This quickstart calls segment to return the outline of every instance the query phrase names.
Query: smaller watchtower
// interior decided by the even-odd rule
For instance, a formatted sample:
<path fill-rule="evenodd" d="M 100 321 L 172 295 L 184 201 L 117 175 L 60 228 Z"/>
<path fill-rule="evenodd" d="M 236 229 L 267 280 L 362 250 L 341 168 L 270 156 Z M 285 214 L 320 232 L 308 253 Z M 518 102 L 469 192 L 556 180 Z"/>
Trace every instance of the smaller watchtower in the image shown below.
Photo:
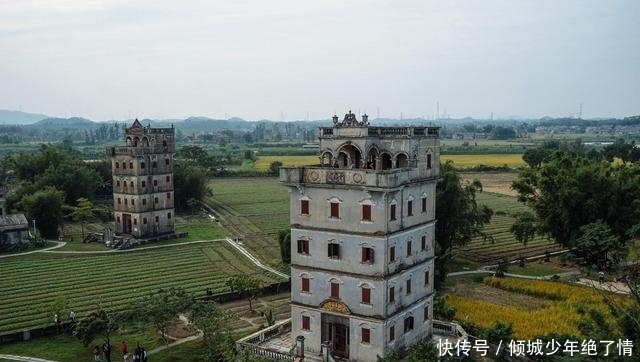
<path fill-rule="evenodd" d="M 175 151 L 174 134 L 174 128 L 157 128 L 145 127 L 136 119 L 130 127 L 125 129 L 124 138 L 125 146 L 107 147 L 107 153 L 112 159 L 112 174 L 115 229 L 116 233 L 130 235 L 137 238 L 151 237 L 174 232 L 174 199 L 173 156 Z"/>

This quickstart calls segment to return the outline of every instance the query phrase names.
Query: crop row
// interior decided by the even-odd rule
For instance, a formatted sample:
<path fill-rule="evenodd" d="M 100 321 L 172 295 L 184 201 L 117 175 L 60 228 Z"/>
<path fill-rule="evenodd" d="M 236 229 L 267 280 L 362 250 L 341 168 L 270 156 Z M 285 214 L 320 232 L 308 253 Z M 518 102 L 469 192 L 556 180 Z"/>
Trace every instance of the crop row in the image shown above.
<path fill-rule="evenodd" d="M 127 253 L 113 253 L 88 256 L 71 255 L 61 258 L 54 254 L 47 254 L 48 258 L 40 256 L 34 260 L 26 257 L 4 260 L 0 267 L 0 272 L 4 277 L 0 292 L 3 297 L 0 306 L 0 315 L 7 316 L 0 319 L 0 333 L 39 326 L 51 322 L 53 306 L 55 300 L 62 299 L 80 315 L 94 309 L 99 302 L 110 308 L 119 309 L 124 308 L 137 298 L 157 289 L 177 284 L 189 291 L 204 294 L 206 287 L 218 292 L 226 290 L 225 282 L 228 277 L 239 272 L 255 274 L 268 283 L 275 279 L 266 273 L 262 273 L 227 244 L 194 245 L 148 250 L 138 250 Z"/>

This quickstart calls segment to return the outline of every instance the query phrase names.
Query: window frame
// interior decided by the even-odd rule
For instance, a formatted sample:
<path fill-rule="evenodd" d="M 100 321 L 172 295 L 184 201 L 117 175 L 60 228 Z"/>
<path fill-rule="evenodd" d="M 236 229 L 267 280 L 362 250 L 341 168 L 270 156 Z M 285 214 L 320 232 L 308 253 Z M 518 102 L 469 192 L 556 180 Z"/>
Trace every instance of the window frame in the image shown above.
<path fill-rule="evenodd" d="M 331 281 L 330 284 L 330 298 L 339 300 L 340 298 L 340 283 L 336 281 Z"/>
<path fill-rule="evenodd" d="M 329 242 L 327 245 L 327 257 L 330 259 L 336 260 L 340 260 L 340 256 L 341 252 L 340 244 L 335 242 Z"/>
<path fill-rule="evenodd" d="M 362 286 L 361 289 L 361 304 L 371 305 L 371 288 L 367 286 Z"/>
<path fill-rule="evenodd" d="M 361 220 L 366 222 L 370 222 L 373 221 L 372 218 L 372 205 L 368 204 L 362 204 L 361 207 Z"/>
<path fill-rule="evenodd" d="M 364 264 L 373 264 L 375 259 L 374 258 L 374 249 L 370 247 L 362 247 L 361 250 L 361 263 Z"/>

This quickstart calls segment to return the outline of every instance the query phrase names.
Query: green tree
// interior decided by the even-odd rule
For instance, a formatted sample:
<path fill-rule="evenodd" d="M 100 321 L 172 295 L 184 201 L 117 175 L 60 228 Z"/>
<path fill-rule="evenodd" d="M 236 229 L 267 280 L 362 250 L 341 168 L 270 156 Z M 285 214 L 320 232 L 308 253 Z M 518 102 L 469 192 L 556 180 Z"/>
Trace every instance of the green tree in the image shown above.
<path fill-rule="evenodd" d="M 241 274 L 230 278 L 226 280 L 226 285 L 239 294 L 244 296 L 248 298 L 250 311 L 253 311 L 252 300 L 255 300 L 261 291 L 262 285 L 262 281 L 252 276 L 245 274 Z"/>
<path fill-rule="evenodd" d="M 523 153 L 522 159 L 527 163 L 529 167 L 535 169 L 539 168 L 542 163 L 546 160 L 549 155 L 549 151 L 540 147 L 528 149 Z"/>
<path fill-rule="evenodd" d="M 23 195 L 18 204 L 19 209 L 26 211 L 27 220 L 36 220 L 36 227 L 44 238 L 56 239 L 58 235 L 58 228 L 63 220 L 63 214 L 62 210 L 64 201 L 64 193 L 51 187 L 47 187 L 32 194 Z"/>
<path fill-rule="evenodd" d="M 172 287 L 168 289 L 161 289 L 155 292 L 150 293 L 133 305 L 130 317 L 131 318 L 152 323 L 161 334 L 162 339 L 165 344 L 167 343 L 166 334 L 169 327 L 173 325 L 178 318 L 180 313 L 186 312 L 193 304 L 193 296 L 188 293 L 183 289 L 178 287 Z"/>
<path fill-rule="evenodd" d="M 82 234 L 82 241 L 85 237 L 84 231 L 85 223 L 94 217 L 94 207 L 93 203 L 89 200 L 85 198 L 79 198 L 77 201 L 77 205 L 74 209 L 72 213 L 72 218 L 73 216 L 74 221 L 80 222 L 81 226 Z"/>
<path fill-rule="evenodd" d="M 516 213 L 514 222 L 509 229 L 516 239 L 518 241 L 522 243 L 526 246 L 529 240 L 533 239 L 537 232 L 537 220 L 534 214 L 530 212 L 526 211 L 524 212 Z"/>
<path fill-rule="evenodd" d="M 279 161 L 272 161 L 269 168 L 271 174 L 275 176 L 278 176 L 279 174 L 279 168 L 283 166 L 283 163 Z"/>
<path fill-rule="evenodd" d="M 608 162 L 591 159 L 573 152 L 561 150 L 551 153 L 549 159 L 537 169 L 527 169 L 521 172 L 512 186 L 518 193 L 518 200 L 531 207 L 537 219 L 538 231 L 543 235 L 547 235 L 563 246 L 572 248 L 590 239 L 580 238 L 582 227 L 600 220 L 610 228 L 612 235 L 618 238 L 616 245 L 608 244 L 616 250 L 624 246 L 630 237 L 629 232 L 640 218 L 640 208 L 636 207 L 640 202 L 640 168 L 637 164 L 614 165 Z"/>
<path fill-rule="evenodd" d="M 493 213 L 486 205 L 479 206 L 476 201 L 476 193 L 482 191 L 482 184 L 476 180 L 472 183 L 463 183 L 450 160 L 446 163 L 440 165 L 440 180 L 437 184 L 436 191 L 436 214 L 438 218 L 435 229 L 436 247 L 436 281 L 437 285 L 444 280 L 446 273 L 445 265 L 450 258 L 454 246 L 462 246 L 470 242 L 473 237 L 480 235 L 488 236 L 482 232 L 484 225 L 490 221 Z"/>
<path fill-rule="evenodd" d="M 280 248 L 281 259 L 283 263 L 287 264 L 291 264 L 291 238 L 290 229 L 280 230 L 278 233 L 278 240 Z"/>
<path fill-rule="evenodd" d="M 117 330 L 118 324 L 113 314 L 106 310 L 100 305 L 98 305 L 97 309 L 91 312 L 83 318 L 80 318 L 75 325 L 73 333 L 78 339 L 80 339 L 85 347 L 89 345 L 95 338 L 101 336 L 108 340 L 110 334 Z"/>
<path fill-rule="evenodd" d="M 205 169 L 199 166 L 195 166 L 191 165 L 187 162 L 181 161 L 177 161 L 174 165 L 174 204 L 176 209 L 180 211 L 186 210 L 190 206 L 189 201 L 191 199 L 198 201 L 203 201 L 206 196 L 210 194 L 210 191 L 207 185 L 208 179 Z M 190 204 L 193 205 L 193 200 Z"/>
<path fill-rule="evenodd" d="M 235 316 L 220 308 L 215 303 L 209 302 L 200 302 L 193 305 L 190 314 L 190 319 L 195 326 L 201 331 L 203 340 L 205 347 L 205 353 L 204 357 L 206 361 L 225 362 L 234 360 L 234 337 L 230 326 Z"/>
<path fill-rule="evenodd" d="M 619 260 L 626 252 L 626 248 L 619 242 L 619 238 L 613 234 L 608 225 L 600 220 L 580 227 L 578 236 L 575 241 L 575 247 L 572 251 L 573 255 L 583 260 L 588 265 L 598 265 L 602 267 L 606 264 L 606 260 Z"/>

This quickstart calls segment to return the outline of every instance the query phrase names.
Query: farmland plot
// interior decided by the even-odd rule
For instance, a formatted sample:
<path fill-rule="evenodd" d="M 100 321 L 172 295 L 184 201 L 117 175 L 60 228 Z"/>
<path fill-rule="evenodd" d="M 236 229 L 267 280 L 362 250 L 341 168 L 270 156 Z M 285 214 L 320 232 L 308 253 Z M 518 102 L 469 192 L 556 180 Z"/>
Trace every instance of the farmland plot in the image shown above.
<path fill-rule="evenodd" d="M 116 310 L 125 308 L 137 298 L 161 288 L 180 287 L 197 295 L 203 295 L 207 287 L 216 292 L 226 291 L 225 282 L 230 276 L 243 273 L 256 276 L 266 283 L 274 282 L 280 279 L 257 268 L 224 241 L 209 242 L 154 249 L 133 249 L 129 251 L 94 254 L 69 254 L 41 253 L 36 256 L 20 256 L 4 259 L 0 264 L 0 273 L 3 277 L 0 289 L 0 334 L 47 325 L 52 322 L 53 306 L 57 301 L 63 301 L 80 316 L 93 309 L 100 303 L 106 308 Z"/>

